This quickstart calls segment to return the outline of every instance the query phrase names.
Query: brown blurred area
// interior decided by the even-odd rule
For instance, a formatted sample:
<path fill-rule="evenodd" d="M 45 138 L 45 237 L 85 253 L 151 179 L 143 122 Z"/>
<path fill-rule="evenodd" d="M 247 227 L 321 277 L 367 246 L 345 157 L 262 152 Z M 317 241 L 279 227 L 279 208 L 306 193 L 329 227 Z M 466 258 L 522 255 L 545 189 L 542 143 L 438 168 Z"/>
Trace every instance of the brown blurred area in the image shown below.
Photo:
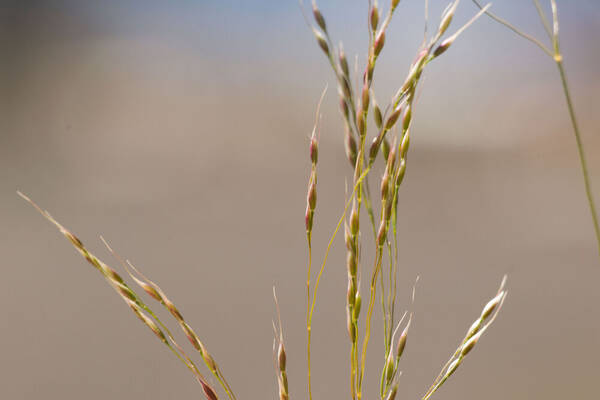
<path fill-rule="evenodd" d="M 277 398 L 272 356 L 273 284 L 277 287 L 285 329 L 291 399 L 306 398 L 305 304 L 306 243 L 303 218 L 309 166 L 308 143 L 318 96 L 327 82 L 329 89 L 322 112 L 314 261 L 321 260 L 326 243 L 344 206 L 345 181 L 351 177 L 342 144 L 342 126 L 331 72 L 304 23 L 295 1 L 185 1 L 172 5 L 157 1 L 0 1 L 0 250 L 2 254 L 0 399 L 202 398 L 201 390 L 187 370 L 137 320 L 102 279 L 51 226 L 14 192 L 23 191 L 79 236 L 98 257 L 118 267 L 99 240 L 100 234 L 163 288 L 202 337 L 241 399 Z M 509 296 L 497 321 L 436 398 L 537 399 L 594 398 L 600 369 L 600 264 L 568 116 L 555 65 L 538 50 L 487 19 L 481 19 L 428 71 L 417 106 L 406 180 L 401 189 L 399 227 L 401 265 L 398 309 L 413 308 L 415 315 L 402 366 L 399 397 L 419 399 L 506 273 Z M 600 199 L 600 92 L 599 67 L 600 5 L 593 0 L 559 3 L 565 60 L 588 155 L 595 196 Z M 346 283 L 342 237 L 337 240 L 322 282 L 313 329 L 314 399 L 348 397 L 348 349 L 344 307 Z M 422 3 L 407 1 L 392 24 L 375 83 L 379 102 L 385 103 L 405 74 L 422 37 Z M 363 54 L 365 1 L 321 1 L 335 39 L 343 39 L 350 54 Z M 531 4 L 508 0 L 494 8 L 540 38 L 544 35 Z M 382 345 L 376 326 L 364 393 L 377 393 Z M 476 10 L 464 0 L 456 24 L 466 21 Z M 444 2 L 432 1 L 431 26 L 435 27 Z M 410 291 L 416 276 L 420 276 L 414 308 L 410 304 Z"/>

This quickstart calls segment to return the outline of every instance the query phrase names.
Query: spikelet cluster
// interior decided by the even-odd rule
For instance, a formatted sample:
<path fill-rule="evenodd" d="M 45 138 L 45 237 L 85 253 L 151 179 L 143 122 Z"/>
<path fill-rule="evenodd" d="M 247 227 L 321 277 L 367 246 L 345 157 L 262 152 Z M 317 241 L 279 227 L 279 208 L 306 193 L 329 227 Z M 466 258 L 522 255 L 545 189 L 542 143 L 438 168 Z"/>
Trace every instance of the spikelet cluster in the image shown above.
<path fill-rule="evenodd" d="M 124 280 L 115 270 L 103 262 L 90 252 L 76 236 L 59 223 L 47 212 L 43 210 L 29 198 L 18 191 L 20 196 L 30 203 L 46 218 L 57 227 L 60 232 L 69 240 L 77 251 L 96 269 L 102 274 L 107 282 L 120 296 L 135 314 L 155 335 L 163 343 L 185 364 L 196 377 L 205 395 L 208 400 L 219 400 L 216 392 L 190 358 L 177 343 L 168 329 L 146 303 L 142 299 Z M 148 294 L 167 308 L 180 325 L 194 346 L 201 354 L 206 364 L 221 384 L 231 400 L 235 400 L 233 393 L 222 377 L 217 365 L 197 336 L 184 320 L 180 312 L 156 284 L 144 278 L 137 278 L 127 270 L 134 280 Z"/>
<path fill-rule="evenodd" d="M 479 317 L 473 322 L 459 346 L 444 367 L 423 398 L 423 400 L 429 399 L 446 381 L 450 376 L 454 374 L 465 358 L 473 349 L 484 333 L 494 321 L 503 304 L 506 296 L 506 292 L 504 288 L 506 280 L 505 276 L 496 295 L 484 307 Z"/>
<path fill-rule="evenodd" d="M 468 26 L 485 11 L 486 6 L 469 22 L 445 39 L 445 35 L 451 25 L 459 0 L 452 1 L 442 14 L 437 31 L 429 40 L 425 40 L 418 52 L 401 86 L 383 112 L 376 99 L 372 86 L 377 63 L 385 46 L 387 29 L 400 1 L 391 0 L 387 13 L 383 13 L 377 0 L 370 1 L 368 18 L 369 44 L 365 68 L 359 86 L 353 87 L 347 56 L 342 45 L 336 46 L 331 39 L 326 19 L 314 0 L 312 4 L 312 23 L 307 20 L 320 48 L 324 53 L 334 73 L 337 83 L 340 109 L 344 124 L 344 145 L 347 158 L 353 171 L 352 191 L 346 205 L 344 227 L 346 250 L 347 289 L 346 300 L 347 329 L 350 342 L 350 371 L 351 393 L 353 399 L 361 399 L 367 349 L 370 337 L 371 323 L 379 278 L 381 278 L 381 301 L 384 320 L 384 341 L 385 347 L 380 394 L 382 399 L 395 393 L 398 357 L 394 356 L 393 336 L 398 247 L 395 239 L 399 189 L 405 176 L 416 95 L 424 70 L 429 63 L 442 55 Z M 362 336 L 359 332 L 362 304 L 360 278 L 364 269 L 361 265 L 361 215 L 364 208 L 371 222 L 376 253 L 370 274 L 368 304 L 364 318 L 365 330 Z M 381 152 L 386 165 L 380 183 L 381 200 L 379 209 L 374 208 L 368 183 L 371 169 Z M 310 397 L 310 342 L 313 299 L 312 306 L 307 308 L 309 387 Z M 375 127 L 374 135 L 369 140 L 368 114 L 372 114 Z M 324 262 L 316 281 L 314 292 L 315 296 L 322 270 L 326 266 Z M 312 223 L 313 214 L 307 206 L 307 218 Z M 383 270 L 387 265 L 388 279 L 384 279 Z M 407 328 L 400 338 L 406 339 Z M 306 286 L 311 286 L 309 274 Z M 362 337 L 362 352 L 359 347 Z"/>

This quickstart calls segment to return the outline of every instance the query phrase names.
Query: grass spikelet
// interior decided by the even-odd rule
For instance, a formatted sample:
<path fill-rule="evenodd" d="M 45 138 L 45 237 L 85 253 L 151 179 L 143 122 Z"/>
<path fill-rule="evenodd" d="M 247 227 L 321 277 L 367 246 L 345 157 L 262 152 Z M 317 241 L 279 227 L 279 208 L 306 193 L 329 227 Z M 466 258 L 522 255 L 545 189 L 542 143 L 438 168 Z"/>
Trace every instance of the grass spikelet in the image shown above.
<path fill-rule="evenodd" d="M 130 307 L 134 313 L 144 324 L 148 326 L 159 339 L 164 343 L 168 345 L 167 339 L 165 335 L 154 321 L 144 313 L 142 309 L 133 301 L 129 302 Z"/>
<path fill-rule="evenodd" d="M 281 320 L 281 315 L 279 305 L 276 294 L 275 288 L 273 288 L 273 294 L 277 312 L 277 317 L 278 325 L 273 324 L 274 331 L 275 335 L 273 348 L 274 352 L 274 361 L 276 365 L 277 374 L 279 389 L 279 394 L 280 400 L 289 400 L 289 392 L 288 379 L 286 370 L 287 362 L 287 354 L 286 354 L 283 336 L 283 328 Z"/>
<path fill-rule="evenodd" d="M 377 1 L 374 1 L 370 11 L 370 16 L 369 20 L 370 24 L 370 28 L 372 31 L 376 31 L 378 26 L 379 18 L 379 11 Z"/>
<path fill-rule="evenodd" d="M 321 29 L 325 32 L 327 32 L 327 28 L 325 19 L 324 18 L 317 5 L 315 0 L 313 0 L 312 5 L 312 10 L 314 18 L 316 22 L 320 29 Z"/>

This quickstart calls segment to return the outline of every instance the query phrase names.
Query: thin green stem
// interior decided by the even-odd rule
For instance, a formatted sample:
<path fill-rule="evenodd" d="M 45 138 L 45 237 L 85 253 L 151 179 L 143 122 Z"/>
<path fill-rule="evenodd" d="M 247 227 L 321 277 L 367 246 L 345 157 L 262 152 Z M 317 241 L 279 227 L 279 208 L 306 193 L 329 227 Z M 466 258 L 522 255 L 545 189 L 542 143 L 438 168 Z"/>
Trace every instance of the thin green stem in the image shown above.
<path fill-rule="evenodd" d="M 596 235 L 598 251 L 600 255 L 600 226 L 598 221 L 598 217 L 592 191 L 584 149 L 584 147 L 576 118 L 568 84 L 567 85 L 566 75 L 560 54 L 556 55 L 555 60 L 560 74 L 562 86 L 566 101 L 572 126 L 577 146 L 585 188 L 594 227 Z"/>
<path fill-rule="evenodd" d="M 539 2 L 539 0 L 532 0 L 535 6 L 541 21 L 548 36 L 551 40 L 553 37 L 553 33 L 548 20 L 547 19 L 543 10 Z"/>
<path fill-rule="evenodd" d="M 376 294 L 377 276 L 381 267 L 382 252 L 380 247 L 376 258 L 373 273 L 371 279 L 370 297 L 366 320 L 365 336 L 363 342 L 361 360 L 360 376 L 358 380 L 358 391 L 357 398 L 360 400 L 362 397 L 362 382 L 364 377 L 366 362 L 366 356 L 371 330 L 371 322 L 375 300 Z"/>
<path fill-rule="evenodd" d="M 537 46 L 549 56 L 553 57 L 552 51 L 548 49 L 545 45 L 531 35 L 527 34 L 516 27 L 512 24 L 493 13 L 486 10 L 485 13 L 486 15 L 495 21 L 503 25 L 512 31 L 516 34 L 527 40 L 531 42 Z M 483 9 L 483 7 L 478 0 L 472 0 L 473 2 L 478 8 Z"/>
<path fill-rule="evenodd" d="M 310 309 L 310 282 L 312 261 L 312 257 L 311 234 L 307 232 L 308 247 L 309 259 L 308 263 L 307 282 L 307 303 L 306 314 L 307 322 L 306 320 L 307 328 L 307 349 L 308 379 L 308 387 L 309 399 L 312 400 L 311 368 L 311 342 Z"/>
<path fill-rule="evenodd" d="M 354 341 L 351 346 L 350 356 L 351 366 L 351 377 L 350 381 L 351 389 L 351 395 L 352 399 L 356 399 L 356 372 L 357 364 L 356 359 L 357 345 L 356 341 Z"/>
<path fill-rule="evenodd" d="M 368 176 L 365 180 L 365 184 L 362 187 L 363 195 L 365 200 L 365 204 L 371 224 L 374 238 L 376 241 L 377 235 L 376 228 L 375 217 L 373 209 L 371 202 L 371 198 L 370 194 Z"/>

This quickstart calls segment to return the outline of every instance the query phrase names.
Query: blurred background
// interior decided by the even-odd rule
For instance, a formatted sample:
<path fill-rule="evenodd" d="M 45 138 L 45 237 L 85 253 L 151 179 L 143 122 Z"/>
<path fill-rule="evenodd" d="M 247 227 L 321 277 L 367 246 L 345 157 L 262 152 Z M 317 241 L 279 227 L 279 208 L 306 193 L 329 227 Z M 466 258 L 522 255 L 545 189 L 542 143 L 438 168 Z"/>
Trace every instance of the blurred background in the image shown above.
<path fill-rule="evenodd" d="M 100 258 L 118 267 L 99 240 L 100 234 L 163 288 L 197 330 L 241 399 L 278 398 L 272 357 L 273 284 L 278 290 L 287 344 L 291 399 L 306 398 L 305 277 L 307 256 L 303 217 L 309 168 L 308 141 L 320 92 L 329 84 L 322 112 L 314 260 L 321 260 L 325 244 L 343 208 L 346 180 L 351 176 L 342 145 L 343 131 L 333 76 L 304 21 L 296 0 L 208 0 L 152 1 L 0 0 L 0 250 L 2 254 L 0 398 L 9 399 L 202 398 L 201 390 L 187 370 L 139 322 L 105 282 L 40 215 L 14 193 L 19 188 L 79 236 Z M 400 192 L 399 231 L 401 262 L 398 308 L 416 312 L 401 367 L 399 399 L 419 399 L 507 273 L 509 295 L 499 319 L 436 398 L 536 399 L 593 398 L 600 373 L 600 265 L 567 110 L 555 64 L 537 48 L 487 18 L 481 18 L 441 58 L 428 67 L 416 109 L 407 174 Z M 600 79 L 600 3 L 594 0 L 558 1 L 565 63 L 587 151 L 596 198 L 600 198 Z M 324 275 L 314 321 L 314 399 L 348 398 L 348 342 L 345 325 L 346 272 L 343 239 L 339 237 Z M 383 105 L 404 79 L 423 35 L 423 1 L 404 0 L 397 10 L 375 75 L 375 91 Z M 335 41 L 341 40 L 362 67 L 367 40 L 367 0 L 321 0 L 320 5 Z M 495 1 L 492 10 L 541 39 L 545 34 L 530 1 Z M 369 398 L 377 392 L 382 350 L 380 336 L 374 337 L 364 393 Z M 477 12 L 471 1 L 462 1 L 450 33 Z M 433 29 L 446 2 L 434 0 L 429 7 Z M 414 307 L 410 305 L 410 292 L 416 276 L 420 276 Z"/>

